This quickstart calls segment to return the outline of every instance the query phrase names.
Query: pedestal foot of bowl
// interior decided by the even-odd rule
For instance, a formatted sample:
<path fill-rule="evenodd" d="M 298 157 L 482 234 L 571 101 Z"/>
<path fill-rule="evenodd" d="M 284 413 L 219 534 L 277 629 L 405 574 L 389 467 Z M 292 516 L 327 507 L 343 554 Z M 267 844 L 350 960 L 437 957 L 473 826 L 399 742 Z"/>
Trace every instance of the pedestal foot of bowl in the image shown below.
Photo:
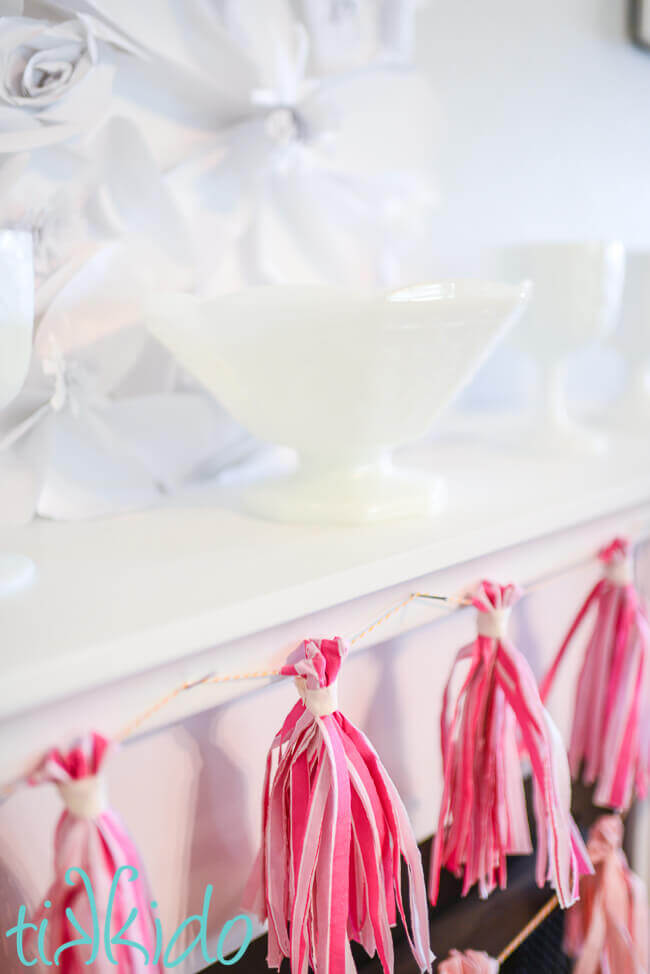
<path fill-rule="evenodd" d="M 422 472 L 394 467 L 389 463 L 384 462 L 359 467 L 316 471 L 307 466 L 288 476 L 268 480 L 246 488 L 243 499 L 244 506 L 251 513 L 264 518 L 286 522 L 329 523 L 364 523 L 406 517 L 429 517 L 438 514 L 445 507 L 446 491 L 443 479 Z"/>

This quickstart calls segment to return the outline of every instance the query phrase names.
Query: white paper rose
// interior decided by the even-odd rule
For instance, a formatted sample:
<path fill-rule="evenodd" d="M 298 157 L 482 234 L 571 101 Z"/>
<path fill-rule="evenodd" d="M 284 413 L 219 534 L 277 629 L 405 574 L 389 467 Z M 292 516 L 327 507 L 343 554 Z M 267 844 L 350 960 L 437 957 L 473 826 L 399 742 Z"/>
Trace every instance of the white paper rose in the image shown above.
<path fill-rule="evenodd" d="M 89 21 L 81 15 L 58 23 L 27 17 L 0 17 L 0 153 L 24 152 L 56 143 L 75 135 L 100 121 L 110 101 L 114 68 L 110 61 L 109 48 L 98 39 Z"/>

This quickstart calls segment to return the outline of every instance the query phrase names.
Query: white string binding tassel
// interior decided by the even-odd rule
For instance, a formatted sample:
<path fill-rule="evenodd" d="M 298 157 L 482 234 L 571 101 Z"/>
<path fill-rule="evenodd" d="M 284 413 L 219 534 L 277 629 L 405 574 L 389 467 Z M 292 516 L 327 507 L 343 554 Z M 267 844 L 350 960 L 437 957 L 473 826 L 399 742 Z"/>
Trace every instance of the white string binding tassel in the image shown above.
<path fill-rule="evenodd" d="M 81 818 L 92 819 L 96 818 L 104 812 L 108 806 L 106 783 L 103 775 L 93 775 L 82 779 L 57 782 L 56 786 L 67 809 L 71 814 Z"/>
<path fill-rule="evenodd" d="M 331 715 L 338 710 L 338 681 L 334 681 L 330 686 L 313 689 L 308 689 L 306 677 L 299 676 L 293 679 L 298 692 L 305 706 L 314 716 L 319 718 Z"/>

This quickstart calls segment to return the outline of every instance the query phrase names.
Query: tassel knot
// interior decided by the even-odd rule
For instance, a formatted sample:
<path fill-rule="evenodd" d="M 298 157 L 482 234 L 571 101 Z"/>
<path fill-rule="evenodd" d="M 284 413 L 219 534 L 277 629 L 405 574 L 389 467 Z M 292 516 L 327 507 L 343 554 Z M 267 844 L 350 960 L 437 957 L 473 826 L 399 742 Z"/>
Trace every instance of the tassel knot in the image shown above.
<path fill-rule="evenodd" d="M 622 537 L 616 537 L 608 544 L 602 547 L 598 552 L 598 558 L 605 563 L 608 563 L 625 560 L 629 555 L 630 551 L 630 544 L 629 539 Z"/>
<path fill-rule="evenodd" d="M 610 544 L 601 548 L 597 555 L 604 564 L 604 574 L 606 579 L 615 585 L 623 587 L 633 584 L 634 576 L 630 544 L 626 538 L 615 538 Z"/>
<path fill-rule="evenodd" d="M 490 614 L 504 610 L 510 610 L 520 599 L 522 592 L 521 588 L 513 583 L 501 585 L 488 580 L 482 580 L 478 586 L 472 598 L 473 605 L 479 610 L 479 618 L 484 614 Z"/>
<path fill-rule="evenodd" d="M 343 660 L 348 652 L 348 647 L 341 638 L 317 640 L 306 640 L 291 654 L 286 663 L 281 669 L 281 674 L 305 679 L 304 686 L 309 690 L 316 690 L 327 687 L 336 682 Z"/>
<path fill-rule="evenodd" d="M 294 680 L 295 685 L 305 707 L 316 717 L 322 717 L 331 715 L 338 710 L 338 685 L 336 681 L 327 687 L 321 687 L 314 689 L 309 689 L 306 685 L 306 679 L 302 677 L 296 677 Z"/>
<path fill-rule="evenodd" d="M 506 638 L 507 634 L 507 629 L 511 613 L 511 609 L 508 607 L 501 609 L 494 609 L 490 611 L 484 610 L 480 611 L 477 616 L 477 627 L 479 635 L 498 640 L 502 640 Z"/>
<path fill-rule="evenodd" d="M 622 851 L 624 832 L 622 820 L 618 815 L 607 815 L 601 817 L 591 829 L 587 846 L 593 866 L 597 867 L 604 863 L 613 855 L 618 856 Z"/>
<path fill-rule="evenodd" d="M 108 806 L 104 776 L 98 774 L 88 776 L 77 780 L 73 779 L 56 783 L 60 795 L 68 810 L 71 814 L 81 818 L 93 819 L 104 813 Z"/>
<path fill-rule="evenodd" d="M 522 590 L 514 584 L 500 585 L 484 579 L 479 585 L 471 601 L 478 610 L 477 617 L 477 628 L 480 636 L 499 641 L 506 639 L 507 635 L 507 629 L 513 605 L 521 598 Z"/>

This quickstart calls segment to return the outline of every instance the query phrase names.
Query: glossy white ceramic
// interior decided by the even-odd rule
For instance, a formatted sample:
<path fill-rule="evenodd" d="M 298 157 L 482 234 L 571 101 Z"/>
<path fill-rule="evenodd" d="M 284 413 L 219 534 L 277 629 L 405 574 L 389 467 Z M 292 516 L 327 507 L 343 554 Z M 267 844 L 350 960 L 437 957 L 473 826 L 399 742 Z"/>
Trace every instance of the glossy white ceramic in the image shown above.
<path fill-rule="evenodd" d="M 607 448 L 606 436 L 600 431 L 585 429 L 571 418 L 566 404 L 568 355 L 593 340 L 605 337 L 617 326 L 625 273 L 625 252 L 621 242 L 587 242 L 583 243 L 529 244 L 502 251 L 500 269 L 506 278 L 517 280 L 524 276 L 532 281 L 533 292 L 520 324 L 513 334 L 513 340 L 536 360 L 541 373 L 542 400 L 535 433 L 536 443 L 543 448 L 600 452 Z"/>
<path fill-rule="evenodd" d="M 32 236 L 29 232 L 6 229 L 0 231 L 0 410 L 8 405 L 18 394 L 26 378 L 31 358 L 34 311 L 34 280 Z M 34 578 L 35 566 L 31 560 L 23 556 L 10 553 L 0 553 L 0 597 L 10 595 L 30 582 Z"/>
<path fill-rule="evenodd" d="M 434 419 L 472 375 L 523 304 L 529 287 L 467 281 L 421 285 L 390 292 L 366 292 L 318 286 L 289 286 L 255 288 L 202 303 L 185 296 L 165 297 L 151 310 L 150 329 L 175 354 L 183 365 L 210 389 L 241 423 L 261 439 L 295 448 L 299 457 L 298 469 L 290 478 L 266 481 L 247 491 L 246 504 L 257 513 L 281 520 L 358 522 L 392 517 L 428 514 L 441 509 L 444 493 L 439 479 L 393 468 L 392 449 L 425 434 Z"/>

